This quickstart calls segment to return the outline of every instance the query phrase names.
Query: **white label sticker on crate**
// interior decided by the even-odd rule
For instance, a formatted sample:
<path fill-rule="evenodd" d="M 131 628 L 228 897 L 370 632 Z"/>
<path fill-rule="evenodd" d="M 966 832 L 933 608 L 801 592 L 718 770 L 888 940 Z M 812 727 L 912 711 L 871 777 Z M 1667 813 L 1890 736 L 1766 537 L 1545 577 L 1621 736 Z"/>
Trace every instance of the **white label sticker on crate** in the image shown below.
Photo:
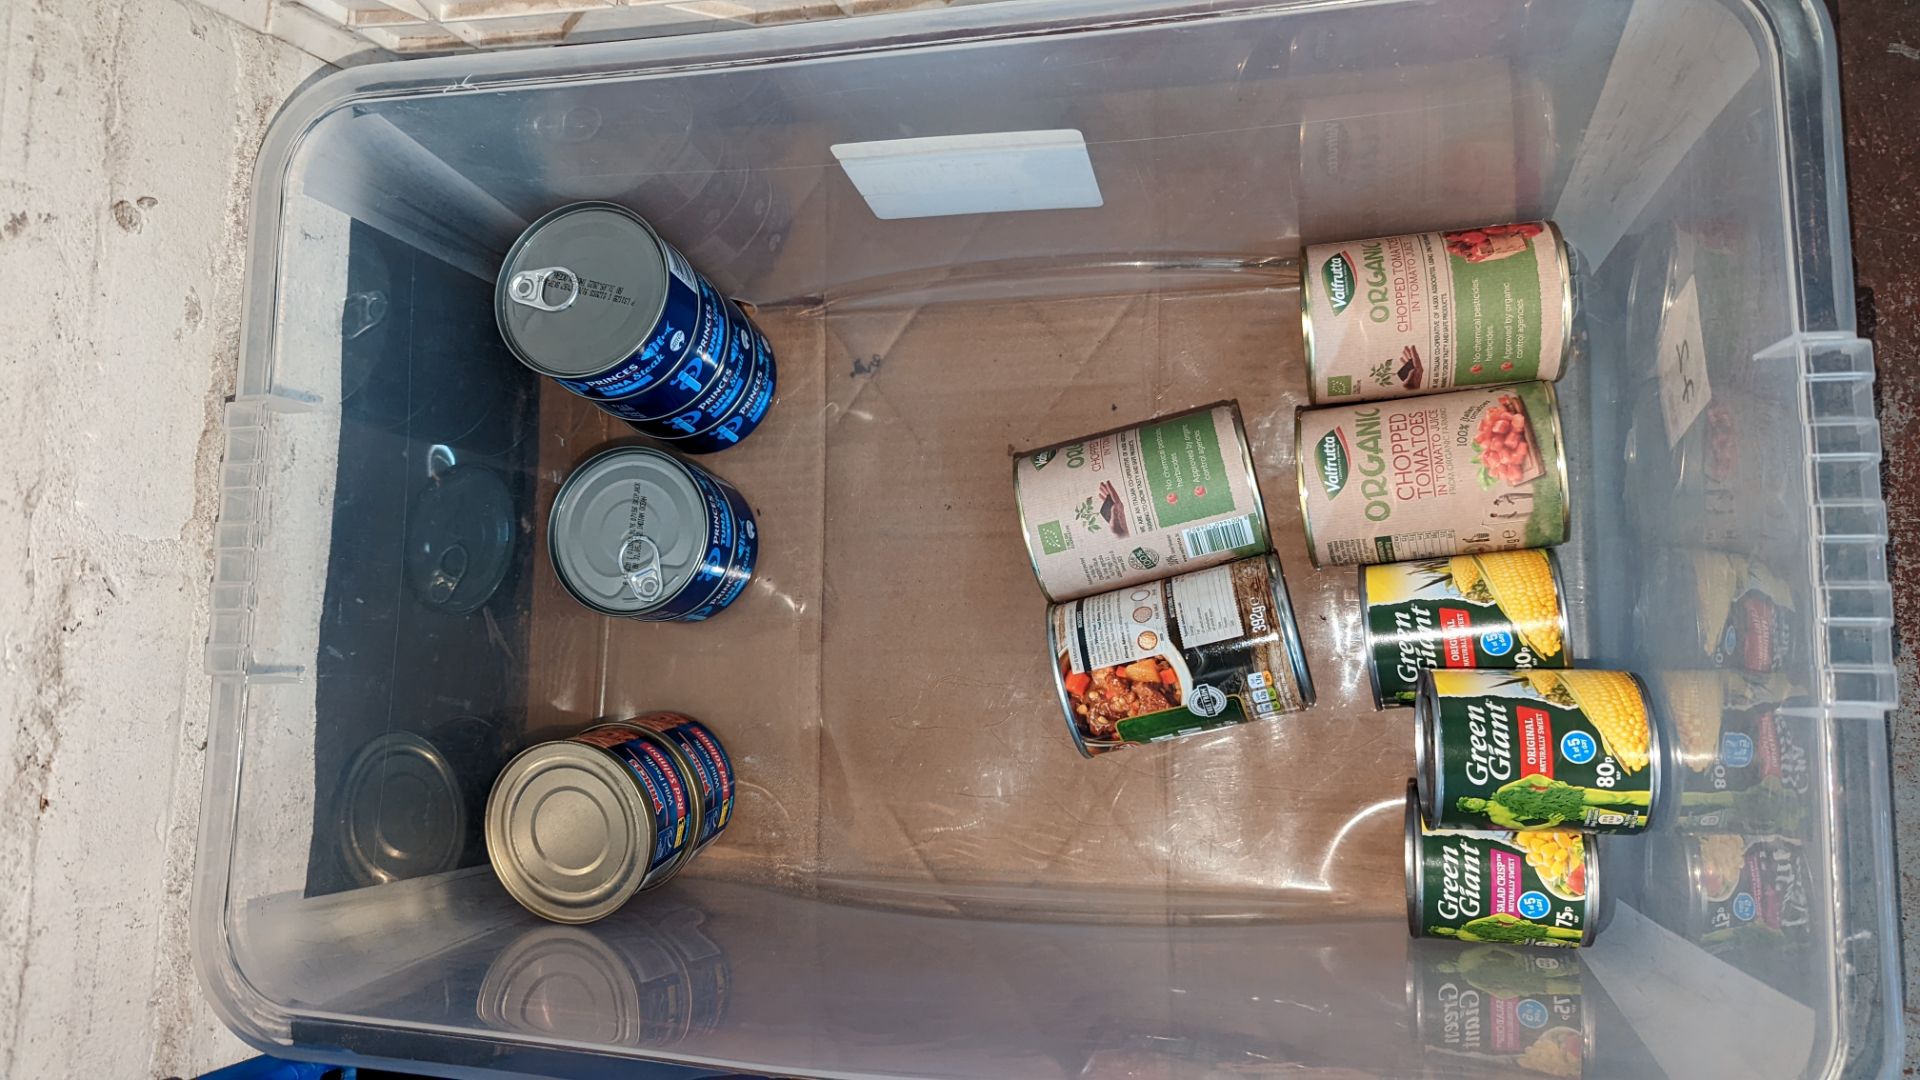
<path fill-rule="evenodd" d="M 1706 368 L 1702 330 L 1695 279 L 1690 278 L 1667 311 L 1661 330 L 1657 371 L 1661 405 L 1670 446 L 1678 442 L 1705 408 L 1712 395 Z"/>
<path fill-rule="evenodd" d="M 981 213 L 1099 207 L 1104 203 L 1081 132 L 1071 129 L 986 133 L 835 144 L 830 149 L 876 216 L 885 220 Z"/>

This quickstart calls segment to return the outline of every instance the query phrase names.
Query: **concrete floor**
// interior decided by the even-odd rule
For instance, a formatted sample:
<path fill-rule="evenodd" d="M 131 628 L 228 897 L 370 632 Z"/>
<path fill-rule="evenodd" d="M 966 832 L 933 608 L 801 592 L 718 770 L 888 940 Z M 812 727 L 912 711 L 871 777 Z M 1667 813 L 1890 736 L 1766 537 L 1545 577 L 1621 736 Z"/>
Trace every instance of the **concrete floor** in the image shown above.
<path fill-rule="evenodd" d="M 234 375 L 244 209 L 254 152 L 267 121 L 318 61 L 184 0 L 15 0 L 0 7 L 0 359 L 0 710 L 0 1077 L 192 1075 L 248 1053 L 210 1013 L 189 962 L 186 909 L 197 824 L 209 681 L 201 674 L 219 441 L 215 422 Z"/>
<path fill-rule="evenodd" d="M 248 1053 L 209 1012 L 189 963 L 186 914 L 208 701 L 202 667 L 219 405 L 232 390 L 244 217 L 254 147 L 278 105 L 319 63 L 311 57 L 185 0 L 14 0 L 0 7 L 0 407 L 0 551 L 0 875 L 0 1077 L 193 1075 Z M 1920 286 L 1907 247 L 1920 242 L 1920 201 L 1912 192 L 1910 117 L 1920 113 L 1920 21 L 1903 0 L 1838 0 L 1855 240 L 1865 333 L 1878 347 L 1896 552 L 1920 542 L 1920 397 Z M 1920 667 L 1909 652 L 1902 660 L 1903 707 L 1894 722 L 1899 834 L 1905 851 L 1920 851 Z M 1920 640 L 1920 576 L 1906 558 L 1896 603 L 1905 640 Z M 1920 896 L 1919 860 L 1904 860 L 1904 893 Z M 1920 963 L 1909 962 L 1908 1000 L 1920 1002 Z M 1909 950 L 1920 937 L 1920 906 L 1907 911 Z M 1908 1074 L 1920 1067 L 1920 1039 L 1909 1038 Z"/>

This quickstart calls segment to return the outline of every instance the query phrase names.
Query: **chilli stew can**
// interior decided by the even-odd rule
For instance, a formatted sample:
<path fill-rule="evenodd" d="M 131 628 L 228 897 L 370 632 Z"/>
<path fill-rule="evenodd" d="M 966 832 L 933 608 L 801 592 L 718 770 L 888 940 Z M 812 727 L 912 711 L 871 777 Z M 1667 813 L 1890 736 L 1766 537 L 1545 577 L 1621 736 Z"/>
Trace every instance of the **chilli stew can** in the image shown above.
<path fill-rule="evenodd" d="M 679 441 L 687 452 L 710 452 L 740 441 L 757 425 L 773 392 L 773 355 L 747 316 L 634 212 L 611 202 L 586 202 L 559 207 L 533 223 L 509 251 L 495 285 L 495 313 L 504 341 L 523 363 L 650 436 Z"/>
<path fill-rule="evenodd" d="M 1308 246 L 1303 255 L 1301 296 L 1310 399 L 1317 404 L 1402 397 L 1466 387 L 1558 378 L 1571 347 L 1573 318 L 1572 274 L 1566 244 L 1552 222 L 1537 221 L 1442 232 L 1428 232 Z"/>
<path fill-rule="evenodd" d="M 1076 745 L 1088 758 L 1132 744 L 1153 742 L 1303 710 L 1315 697 L 1281 568 L 1274 556 L 1265 555 L 1050 606 L 1048 617 L 1049 643 L 1061 705 Z"/>
<path fill-rule="evenodd" d="M 1569 528 L 1569 489 L 1556 397 L 1551 383 L 1535 382 L 1513 386 L 1299 411 L 1296 432 L 1297 481 L 1309 551 L 1316 565 L 1381 563 L 1552 546 L 1565 541 Z"/>
<path fill-rule="evenodd" d="M 581 464 L 559 488 L 549 519 L 547 548 L 560 583 L 584 605 L 603 614 L 656 622 L 704 620 L 733 602 L 750 579 L 757 560 L 757 525 L 745 498 L 727 482 L 701 468 L 651 448 L 626 446 L 607 449 Z"/>
<path fill-rule="evenodd" d="M 1405 831 L 1408 928 L 1414 937 L 1446 937 L 1465 941 L 1564 947 L 1589 945 L 1600 928 L 1600 876 L 1594 837 L 1574 830 L 1514 831 L 1462 831 L 1434 829 L 1423 819 L 1420 795 L 1409 784 Z"/>
<path fill-rule="evenodd" d="M 1422 672 L 1415 702 L 1417 785 L 1428 822 L 1437 828 L 1525 830 L 1575 828 L 1601 832 L 1640 832 L 1652 823 L 1660 790 L 1663 750 L 1645 689 L 1637 677 L 1626 672 L 1570 669 L 1522 672 L 1437 670 Z"/>
<path fill-rule="evenodd" d="M 1015 494 L 1031 564 L 1048 599 L 1059 602 L 1262 554 L 1271 549 L 1267 521 L 1237 403 L 1225 402 L 1021 454 L 1014 461 Z"/>
<path fill-rule="evenodd" d="M 1376 707 L 1413 705 L 1419 673 L 1427 669 L 1458 668 L 1522 670 L 1571 666 L 1571 645 L 1557 562 L 1551 552 L 1529 549 L 1361 567 L 1359 571 L 1362 622 Z"/>

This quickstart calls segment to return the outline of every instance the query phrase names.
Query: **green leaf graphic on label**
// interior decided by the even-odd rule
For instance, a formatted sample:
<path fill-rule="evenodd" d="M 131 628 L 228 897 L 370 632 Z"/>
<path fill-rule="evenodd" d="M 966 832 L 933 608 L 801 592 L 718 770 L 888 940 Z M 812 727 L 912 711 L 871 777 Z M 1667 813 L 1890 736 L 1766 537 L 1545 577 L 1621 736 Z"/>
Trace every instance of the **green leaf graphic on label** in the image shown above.
<path fill-rule="evenodd" d="M 1065 531 L 1059 521 L 1051 521 L 1040 525 L 1037 529 L 1043 552 L 1049 555 L 1057 554 L 1068 549 L 1070 544 Z"/>
<path fill-rule="evenodd" d="M 1323 281 L 1332 311 L 1337 315 L 1346 309 L 1352 298 L 1355 279 L 1353 263 L 1347 253 L 1341 252 L 1330 257 L 1322 269 Z"/>
<path fill-rule="evenodd" d="M 1234 512 L 1236 505 L 1212 411 L 1186 415 L 1140 427 L 1140 447 L 1157 525 L 1166 527 Z"/>
<path fill-rule="evenodd" d="M 1336 428 L 1322 437 L 1315 448 L 1315 463 L 1328 498 L 1335 498 L 1343 489 L 1349 476 L 1349 455 L 1345 437 L 1342 429 Z"/>

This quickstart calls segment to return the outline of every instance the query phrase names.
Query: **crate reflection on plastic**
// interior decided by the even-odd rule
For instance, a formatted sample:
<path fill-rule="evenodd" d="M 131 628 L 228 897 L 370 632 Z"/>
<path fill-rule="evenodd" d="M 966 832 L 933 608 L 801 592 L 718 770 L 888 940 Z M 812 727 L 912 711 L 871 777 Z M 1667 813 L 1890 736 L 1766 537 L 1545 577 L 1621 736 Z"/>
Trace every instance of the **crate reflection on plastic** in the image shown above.
<path fill-rule="evenodd" d="M 1451 1064 L 1504 1067 L 1554 1077 L 1584 1076 L 1594 1055 L 1596 1014 L 1579 955 L 1571 952 L 1534 950 L 1503 944 L 1441 944 L 1414 942 L 1410 948 L 1407 992 L 1415 1041 L 1429 1057 L 1444 1056 Z"/>
<path fill-rule="evenodd" d="M 523 1034 L 621 1046 L 663 1048 L 717 1029 L 727 1013 L 732 991 L 731 970 L 724 952 L 702 929 L 706 917 L 694 908 L 670 900 L 639 903 L 624 917 L 591 927 L 545 926 L 526 932 L 502 949 L 487 972 L 474 1007 L 476 1016 L 484 1025 Z"/>
<path fill-rule="evenodd" d="M 1723 670 L 1684 670 L 1662 672 L 1652 678 L 1654 696 L 1673 736 L 1673 753 L 1680 797 L 1672 818 L 1677 829 L 1693 832 L 1744 831 L 1759 834 L 1797 834 L 1814 808 L 1813 722 L 1791 710 L 1809 700 L 1780 675 L 1758 680 Z"/>
<path fill-rule="evenodd" d="M 353 885 L 370 886 L 440 873 L 481 861 L 479 814 L 492 779 L 508 756 L 508 726 L 481 717 L 460 715 L 429 727 L 425 732 L 387 731 L 366 742 L 353 754 L 341 777 L 335 798 L 334 841 L 339 864 Z"/>

